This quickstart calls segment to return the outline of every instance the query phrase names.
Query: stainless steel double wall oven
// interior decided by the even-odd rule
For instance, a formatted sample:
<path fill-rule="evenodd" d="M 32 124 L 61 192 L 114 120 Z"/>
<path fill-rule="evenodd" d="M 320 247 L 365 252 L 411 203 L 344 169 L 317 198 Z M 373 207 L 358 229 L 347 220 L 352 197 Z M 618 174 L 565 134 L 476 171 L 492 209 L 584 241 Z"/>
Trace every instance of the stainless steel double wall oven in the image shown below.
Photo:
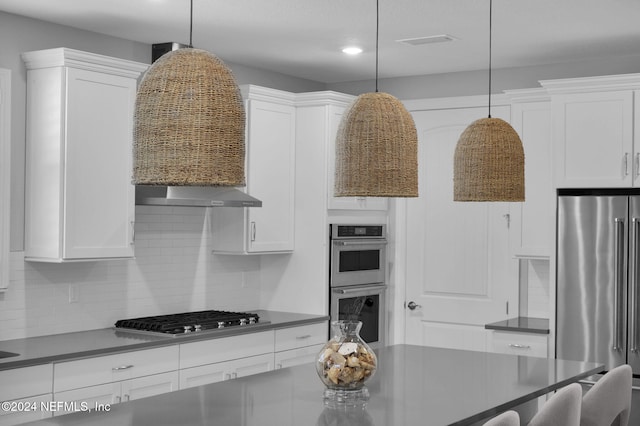
<path fill-rule="evenodd" d="M 330 229 L 330 276 L 329 280 L 330 302 L 330 320 L 347 319 L 357 319 L 363 323 L 360 335 L 372 347 L 384 346 L 386 339 L 386 293 L 387 289 L 386 278 L 386 225 L 351 225 L 331 224 Z"/>

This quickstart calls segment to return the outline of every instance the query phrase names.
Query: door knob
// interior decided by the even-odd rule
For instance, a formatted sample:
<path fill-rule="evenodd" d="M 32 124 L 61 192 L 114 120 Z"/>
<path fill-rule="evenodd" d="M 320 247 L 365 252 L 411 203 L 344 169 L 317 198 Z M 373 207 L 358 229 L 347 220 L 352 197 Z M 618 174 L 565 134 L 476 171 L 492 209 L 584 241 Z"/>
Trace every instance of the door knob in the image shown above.
<path fill-rule="evenodd" d="M 421 308 L 421 305 L 416 304 L 414 301 L 411 301 L 407 303 L 407 307 L 411 310 L 415 310 L 417 308 Z"/>

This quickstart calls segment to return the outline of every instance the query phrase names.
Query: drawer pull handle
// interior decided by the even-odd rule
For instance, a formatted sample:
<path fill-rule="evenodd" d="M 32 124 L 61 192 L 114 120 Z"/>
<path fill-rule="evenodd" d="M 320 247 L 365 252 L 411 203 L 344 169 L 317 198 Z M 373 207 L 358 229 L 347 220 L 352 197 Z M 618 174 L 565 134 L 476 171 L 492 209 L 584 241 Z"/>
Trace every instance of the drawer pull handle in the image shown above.
<path fill-rule="evenodd" d="M 307 335 L 296 336 L 296 339 L 299 340 L 307 339 L 313 336 L 310 335 L 312 334 L 305 334 Z"/>
<path fill-rule="evenodd" d="M 120 371 L 129 369 L 135 366 L 133 365 L 121 365 L 123 366 L 114 367 L 113 366 L 112 371 Z"/>
<path fill-rule="evenodd" d="M 518 344 L 509 344 L 508 346 L 513 348 L 520 349 L 530 349 L 531 347 L 530 345 Z"/>

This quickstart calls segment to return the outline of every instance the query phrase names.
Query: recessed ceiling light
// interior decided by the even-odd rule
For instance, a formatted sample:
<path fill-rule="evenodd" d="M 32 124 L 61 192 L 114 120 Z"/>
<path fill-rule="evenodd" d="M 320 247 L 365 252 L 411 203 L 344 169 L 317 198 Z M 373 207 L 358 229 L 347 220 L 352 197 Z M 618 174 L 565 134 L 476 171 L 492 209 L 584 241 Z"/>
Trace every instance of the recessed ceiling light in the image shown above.
<path fill-rule="evenodd" d="M 397 40 L 395 41 L 399 42 L 412 45 L 418 45 L 448 42 L 457 40 L 458 39 L 447 34 L 443 34 L 441 35 L 436 35 L 423 37 L 403 39 Z"/>
<path fill-rule="evenodd" d="M 354 46 L 350 46 L 342 49 L 342 52 L 349 55 L 356 55 L 362 53 L 363 49 L 359 47 Z"/>

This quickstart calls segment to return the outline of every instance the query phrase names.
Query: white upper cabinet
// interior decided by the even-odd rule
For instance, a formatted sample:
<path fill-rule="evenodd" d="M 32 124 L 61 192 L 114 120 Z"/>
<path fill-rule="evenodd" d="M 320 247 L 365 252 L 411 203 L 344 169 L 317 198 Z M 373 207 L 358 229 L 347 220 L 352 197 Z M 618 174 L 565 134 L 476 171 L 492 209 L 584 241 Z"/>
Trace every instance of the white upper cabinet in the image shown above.
<path fill-rule="evenodd" d="M 553 130 L 554 183 L 556 187 L 623 187 L 640 186 L 640 144 L 634 143 L 634 98 L 637 94 L 633 90 L 640 88 L 640 74 L 631 74 L 618 76 L 555 80 L 541 82 L 551 95 L 552 102 Z"/>
<path fill-rule="evenodd" d="M 359 210 L 386 211 L 388 207 L 388 199 L 384 197 L 334 197 L 335 167 L 335 145 L 338 128 L 346 109 L 355 98 L 354 96 L 331 91 L 322 91 L 298 94 L 297 99 L 298 110 L 302 112 L 300 121 L 303 125 L 299 132 L 299 143 L 305 147 L 309 141 L 317 139 L 325 150 L 324 160 L 326 164 L 323 175 L 326 180 L 326 191 L 327 209 L 336 211 L 345 210 L 355 211 Z M 322 161 L 319 157 L 318 164 Z"/>
<path fill-rule="evenodd" d="M 213 252 L 233 254 L 252 254 L 290 252 L 294 250 L 295 133 L 296 112 L 293 94 L 286 92 L 250 85 L 241 87 L 245 103 L 247 116 L 246 143 L 246 192 L 263 202 L 262 207 L 254 208 L 217 208 L 212 211 L 213 233 Z"/>
<path fill-rule="evenodd" d="M 133 257 L 134 187 L 131 182 L 133 117 L 138 77 L 147 69 L 147 65 L 64 48 L 24 53 L 23 57 L 27 70 L 27 112 L 25 238 L 25 259 L 33 261 L 58 262 Z"/>
<path fill-rule="evenodd" d="M 0 69 L 0 200 L 2 200 L 0 207 L 0 293 L 8 288 L 9 280 L 9 219 L 10 211 L 9 207 L 10 193 L 10 138 L 11 134 L 10 105 L 11 83 L 11 72 L 6 69 Z"/>
<path fill-rule="evenodd" d="M 335 146 L 337 133 L 340 123 L 348 105 L 342 106 L 336 106 L 332 108 L 328 117 L 328 156 L 327 163 L 328 169 L 327 173 L 328 183 L 328 208 L 331 210 L 388 210 L 388 197 L 334 197 L 336 147 Z"/>
<path fill-rule="evenodd" d="M 510 91 L 506 93 L 512 98 L 511 109 L 511 124 L 521 138 L 525 154 L 525 202 L 511 204 L 511 223 L 510 238 L 511 254 L 517 257 L 528 258 L 547 258 L 551 255 L 554 238 L 555 222 L 554 210 L 555 202 L 555 193 L 552 180 L 551 141 L 552 128 L 551 113 L 551 105 L 548 95 L 539 89 Z"/>

